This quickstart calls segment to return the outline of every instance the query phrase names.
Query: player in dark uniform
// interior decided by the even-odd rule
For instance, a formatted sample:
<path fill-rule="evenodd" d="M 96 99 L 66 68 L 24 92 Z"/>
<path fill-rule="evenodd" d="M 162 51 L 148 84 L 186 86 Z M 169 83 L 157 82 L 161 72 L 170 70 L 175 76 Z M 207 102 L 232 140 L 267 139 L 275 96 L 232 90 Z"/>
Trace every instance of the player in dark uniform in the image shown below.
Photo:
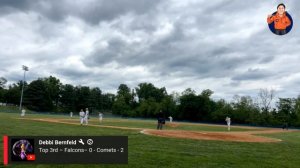
<path fill-rule="evenodd" d="M 160 111 L 157 115 L 158 124 L 157 125 L 157 130 L 162 130 L 163 124 L 165 124 L 165 120 L 163 112 L 160 110 Z"/>

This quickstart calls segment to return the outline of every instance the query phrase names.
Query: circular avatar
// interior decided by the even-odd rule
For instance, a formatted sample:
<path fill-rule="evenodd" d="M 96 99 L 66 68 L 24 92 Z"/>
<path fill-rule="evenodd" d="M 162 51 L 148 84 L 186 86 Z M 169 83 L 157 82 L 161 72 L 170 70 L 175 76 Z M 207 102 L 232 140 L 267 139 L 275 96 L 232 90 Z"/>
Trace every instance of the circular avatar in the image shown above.
<path fill-rule="evenodd" d="M 28 140 L 20 140 L 16 142 L 15 142 L 13 146 L 13 154 L 17 157 L 18 157 L 22 160 L 26 160 L 27 153 L 31 153 L 33 151 L 33 147 L 32 146 Z"/>
<path fill-rule="evenodd" d="M 269 28 L 274 34 L 279 35 L 284 35 L 290 32 L 293 26 L 293 20 L 289 13 L 285 10 L 286 8 L 287 7 L 283 4 L 279 4 L 277 7 L 277 11 L 272 14 L 273 15 L 268 15 L 267 20 L 267 21 Z"/>

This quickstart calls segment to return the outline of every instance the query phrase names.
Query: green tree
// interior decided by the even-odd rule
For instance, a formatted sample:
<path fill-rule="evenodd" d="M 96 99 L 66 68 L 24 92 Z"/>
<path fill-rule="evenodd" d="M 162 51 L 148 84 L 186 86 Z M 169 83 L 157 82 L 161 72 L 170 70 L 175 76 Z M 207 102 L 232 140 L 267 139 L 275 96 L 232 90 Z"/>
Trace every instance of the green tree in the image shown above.
<path fill-rule="evenodd" d="M 5 85 L 7 82 L 7 81 L 4 77 L 0 77 L 0 89 L 4 89 Z"/>
<path fill-rule="evenodd" d="M 210 117 L 213 122 L 223 123 L 224 122 L 226 117 L 228 116 L 232 116 L 233 110 L 229 103 L 225 103 L 227 102 L 223 99 L 220 100 L 215 103 L 215 110 L 210 113 Z"/>
<path fill-rule="evenodd" d="M 195 91 L 190 88 L 188 88 L 186 89 L 182 92 L 183 97 L 185 95 L 196 95 L 196 91 Z"/>
<path fill-rule="evenodd" d="M 91 106 L 90 101 L 90 88 L 86 86 L 76 86 L 75 89 L 76 101 L 75 105 L 76 103 L 76 110 L 79 111 L 80 109 L 84 109 L 89 107 Z"/>
<path fill-rule="evenodd" d="M 7 93 L 7 90 L 5 89 L 1 89 L 0 87 L 0 101 L 1 103 L 6 102 L 5 95 L 7 95 L 6 91 Z"/>
<path fill-rule="evenodd" d="M 195 91 L 191 90 L 193 89 L 188 88 L 183 92 L 181 97 L 180 98 L 180 103 L 179 107 L 178 107 L 180 111 L 179 116 L 180 118 L 189 120 L 194 121 L 207 121 L 211 120 L 209 116 L 210 116 L 211 113 L 215 106 L 215 102 L 210 99 L 211 94 L 212 96 L 213 91 L 209 90 L 210 89 L 203 90 L 201 94 L 200 95 L 196 95 Z"/>
<path fill-rule="evenodd" d="M 283 123 L 288 122 L 286 123 L 292 124 L 290 123 L 295 123 L 297 120 L 297 115 L 295 107 L 296 107 L 296 100 L 291 98 L 279 98 L 279 102 L 277 103 L 278 113 L 278 119 Z"/>
<path fill-rule="evenodd" d="M 33 81 L 29 84 L 27 89 L 25 90 L 24 99 L 24 104 L 26 104 L 29 109 L 37 111 L 49 111 L 53 109 L 53 105 L 50 97 L 50 93 L 48 92 L 47 87 L 44 81 L 40 79 Z"/>
<path fill-rule="evenodd" d="M 57 108 L 60 96 L 60 92 L 62 85 L 62 84 L 59 79 L 56 78 L 52 76 L 51 76 L 47 78 L 44 78 L 43 81 L 44 81 L 46 88 L 46 92 L 48 92 L 51 100 L 54 106 Z"/>
<path fill-rule="evenodd" d="M 156 117 L 156 114 L 161 110 L 161 106 L 158 102 L 157 103 L 155 99 L 151 97 L 151 98 L 144 100 L 141 101 L 140 105 L 137 109 L 137 114 L 141 117 Z"/>
<path fill-rule="evenodd" d="M 62 109 L 62 111 L 67 112 L 72 111 L 76 111 L 76 105 L 75 107 L 76 99 L 76 95 L 74 86 L 69 84 L 68 84 L 61 86 L 60 95 L 60 105 Z"/>
<path fill-rule="evenodd" d="M 4 101 L 7 103 L 18 105 L 20 103 L 21 91 L 21 87 L 18 82 L 16 85 L 15 83 L 13 84 L 8 86 L 8 90 L 5 91 L 3 97 L 4 95 Z"/>
<path fill-rule="evenodd" d="M 296 120 L 294 125 L 298 127 L 300 127 L 300 97 L 299 95 L 295 101 L 295 103 L 294 110 L 295 108 L 296 119 L 294 120 Z"/>
<path fill-rule="evenodd" d="M 167 94 L 165 87 L 161 88 L 156 88 L 153 84 L 149 83 L 141 83 L 137 86 L 135 90 L 139 100 L 141 101 L 146 100 L 150 98 L 156 99 L 154 100 L 157 102 L 161 102 L 163 99 Z"/>
<path fill-rule="evenodd" d="M 207 97 L 209 98 L 214 92 L 209 89 L 206 89 L 202 91 L 201 94 L 202 96 Z"/>
<path fill-rule="evenodd" d="M 197 96 L 192 93 L 188 94 L 186 94 L 181 96 L 180 99 L 180 103 L 179 108 L 180 112 L 178 117 L 180 118 L 178 119 L 184 119 L 193 121 L 197 121 L 199 120 L 198 116 L 200 112 L 199 110 L 200 108 L 199 100 L 200 101 L 198 96 Z"/>
<path fill-rule="evenodd" d="M 125 98 L 121 95 L 122 96 L 117 96 L 117 97 L 114 103 L 113 104 L 112 110 L 113 114 L 116 114 L 124 116 L 128 116 L 130 112 L 130 110 L 131 110 L 129 105 L 126 102 Z"/>
<path fill-rule="evenodd" d="M 123 97 L 126 104 L 129 105 L 131 102 L 132 104 L 133 94 L 132 96 L 131 91 L 129 87 L 125 84 L 120 84 L 119 88 L 118 86 L 117 97 Z"/>
<path fill-rule="evenodd" d="M 177 115 L 176 110 L 176 103 L 173 99 L 172 96 L 165 96 L 160 104 L 160 106 L 159 110 L 162 110 L 165 114 L 167 116 L 171 116 L 175 117 L 176 113 Z"/>
<path fill-rule="evenodd" d="M 100 110 L 101 108 L 102 90 L 101 92 L 100 88 L 96 87 L 94 89 L 93 87 L 90 91 L 90 97 L 89 101 L 91 102 L 89 102 L 91 110 L 92 111 L 98 109 L 96 110 Z"/>
<path fill-rule="evenodd" d="M 101 100 L 101 104 L 100 102 L 101 106 L 101 110 L 110 111 L 112 111 L 113 102 L 115 101 L 116 97 L 114 94 L 110 93 L 106 93 L 102 95 Z"/>
<path fill-rule="evenodd" d="M 119 114 L 123 116 L 133 116 L 134 114 L 134 112 L 132 108 L 134 97 L 133 93 L 131 93 L 131 91 L 129 87 L 125 84 L 120 84 L 118 88 L 116 99 L 116 100 L 113 104 L 113 113 L 115 114 Z"/>
<path fill-rule="evenodd" d="M 235 96 L 236 101 L 232 103 L 233 109 L 232 117 L 231 117 L 233 122 L 238 123 L 245 123 L 249 122 L 249 119 L 252 112 L 256 110 L 253 110 L 257 108 L 253 102 L 253 100 L 250 96 L 246 96 L 238 97 L 240 96 Z"/>

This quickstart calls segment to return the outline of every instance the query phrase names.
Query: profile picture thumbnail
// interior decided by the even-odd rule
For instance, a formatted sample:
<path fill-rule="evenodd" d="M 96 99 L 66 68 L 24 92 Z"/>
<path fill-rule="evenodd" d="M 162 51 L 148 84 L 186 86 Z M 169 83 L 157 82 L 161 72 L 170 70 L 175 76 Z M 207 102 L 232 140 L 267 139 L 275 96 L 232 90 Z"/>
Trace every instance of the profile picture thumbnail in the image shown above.
<path fill-rule="evenodd" d="M 269 28 L 274 34 L 279 35 L 284 35 L 290 32 L 293 26 L 293 20 L 290 14 L 286 11 L 286 7 L 285 4 L 282 3 L 277 6 L 277 11 L 273 13 L 267 17 L 267 21 Z"/>
<path fill-rule="evenodd" d="M 35 160 L 34 147 L 34 139 L 12 139 L 11 142 L 11 160 L 14 161 L 33 161 Z"/>

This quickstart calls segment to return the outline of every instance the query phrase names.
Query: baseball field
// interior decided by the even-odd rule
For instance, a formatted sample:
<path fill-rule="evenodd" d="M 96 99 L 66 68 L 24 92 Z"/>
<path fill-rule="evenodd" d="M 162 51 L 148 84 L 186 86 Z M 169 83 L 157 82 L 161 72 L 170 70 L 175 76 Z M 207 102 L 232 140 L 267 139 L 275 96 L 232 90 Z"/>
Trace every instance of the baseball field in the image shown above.
<path fill-rule="evenodd" d="M 71 117 L 64 115 L 36 114 L 32 113 L 22 117 L 17 113 L 0 112 L 0 135 L 17 136 L 46 136 L 50 135 L 57 136 L 90 136 L 117 135 L 128 136 L 129 150 L 128 164 L 124 165 L 112 164 L 43 164 L 9 165 L 6 167 L 36 167 L 40 168 L 55 167 L 73 167 L 77 168 L 82 167 L 127 167 L 131 168 L 154 167 L 207 168 L 214 167 L 221 168 L 225 167 L 242 168 L 255 168 L 259 167 L 266 168 L 299 167 L 300 163 L 300 130 L 284 130 L 277 128 L 272 128 L 232 126 L 231 131 L 227 131 L 227 126 L 223 125 L 218 125 L 178 122 L 166 123 L 163 130 L 156 130 L 156 120 L 150 120 L 131 119 L 115 118 L 104 118 L 101 124 L 97 117 L 91 117 L 88 125 L 80 125 L 78 115 Z M 1 144 L 0 153 L 0 157 L 3 158 L 3 147 Z M 3 160 L 1 159 L 0 168 L 3 164 Z"/>

